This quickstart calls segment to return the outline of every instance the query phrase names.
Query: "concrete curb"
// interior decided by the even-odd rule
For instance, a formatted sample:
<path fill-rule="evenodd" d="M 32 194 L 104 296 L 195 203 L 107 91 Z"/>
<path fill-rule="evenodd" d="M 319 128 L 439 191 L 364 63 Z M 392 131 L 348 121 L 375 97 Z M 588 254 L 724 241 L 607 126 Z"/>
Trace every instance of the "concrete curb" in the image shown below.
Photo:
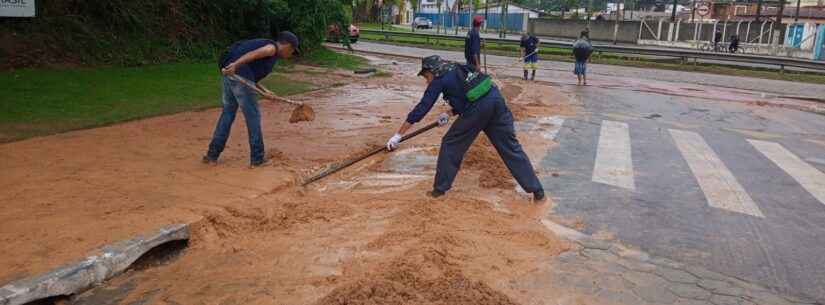
<path fill-rule="evenodd" d="M 170 241 L 185 240 L 189 238 L 189 224 L 174 224 L 163 227 L 147 236 L 142 235 L 131 239 L 113 243 L 93 252 L 83 260 L 64 266 L 43 274 L 10 283 L 0 288 L 0 305 L 18 305 L 33 301 L 61 295 L 68 295 L 79 292 L 92 287 L 123 272 L 142 255 L 157 246 Z"/>

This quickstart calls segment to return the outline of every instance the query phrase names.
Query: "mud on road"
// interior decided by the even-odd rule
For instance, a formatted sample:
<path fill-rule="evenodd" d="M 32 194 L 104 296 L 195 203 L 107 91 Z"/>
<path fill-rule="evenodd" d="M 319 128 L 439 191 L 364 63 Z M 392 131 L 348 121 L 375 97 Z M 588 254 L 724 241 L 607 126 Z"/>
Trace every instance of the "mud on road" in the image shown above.
<path fill-rule="evenodd" d="M 395 74 L 390 77 L 364 77 L 333 73 L 294 74 L 296 78 L 325 78 L 324 82 L 348 85 L 291 97 L 315 108 L 315 121 L 289 124 L 290 105 L 262 103 L 265 142 L 272 166 L 247 170 L 248 152 L 242 117 L 235 125 L 228 147 L 217 166 L 199 164 L 220 110 L 186 113 L 1 145 L 0 153 L 9 166 L 1 181 L 0 200 L 9 204 L 0 216 L 0 240 L 10 246 L 0 249 L 0 283 L 36 274 L 80 257 L 95 248 L 173 222 L 193 223 L 193 237 L 184 253 L 169 264 L 125 274 L 77 299 L 80 304 L 270 304 L 526 304 L 529 298 L 519 287 L 519 278 L 572 246 L 540 225 L 553 202 L 532 204 L 529 195 L 517 191 L 511 176 L 483 135 L 470 151 L 453 191 L 443 198 L 433 199 L 424 196 L 431 184 L 438 144 L 446 128 L 440 128 L 403 144 L 400 152 L 379 155 L 304 189 L 295 183 L 318 168 L 383 142 L 392 134 L 423 91 L 424 83 L 413 76 L 415 63 L 377 64 Z M 558 88 L 510 79 L 499 80 L 515 117 L 520 121 L 574 113 L 576 106 Z M 517 135 L 534 163 L 539 162 L 556 143 L 539 135 L 551 126 L 544 122 Z M 424 121 L 429 121 L 446 106 L 438 105 Z"/>

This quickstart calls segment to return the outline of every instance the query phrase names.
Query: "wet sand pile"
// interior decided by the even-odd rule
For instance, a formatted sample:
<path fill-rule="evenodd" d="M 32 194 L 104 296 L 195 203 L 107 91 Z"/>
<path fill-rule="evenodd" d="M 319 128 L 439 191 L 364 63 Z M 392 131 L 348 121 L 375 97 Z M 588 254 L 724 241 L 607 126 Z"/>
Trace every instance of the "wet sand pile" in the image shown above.
<path fill-rule="evenodd" d="M 519 304 L 509 294 L 516 293 L 508 290 L 501 280 L 517 278 L 519 274 L 530 270 L 538 257 L 555 255 L 570 248 L 568 244 L 541 230 L 536 221 L 525 215 L 503 215 L 492 210 L 488 203 L 465 197 L 459 197 L 449 201 L 429 200 L 418 200 L 414 202 L 405 202 L 405 209 L 391 218 L 391 223 L 385 233 L 367 244 L 367 250 L 377 253 L 395 253 L 393 257 L 373 258 L 368 261 L 354 261 L 345 268 L 348 280 L 314 304 L 474 304 Z"/>
<path fill-rule="evenodd" d="M 497 152 L 486 136 L 481 133 L 465 155 L 462 167 L 480 171 L 479 181 L 479 185 L 484 188 L 492 188 L 511 189 L 515 187 L 515 183 L 510 172 Z"/>
<path fill-rule="evenodd" d="M 293 111 L 289 119 L 289 123 L 293 123 L 305 121 L 313 121 L 315 118 L 315 113 L 312 107 L 306 104 L 302 104 L 296 107 Z"/>

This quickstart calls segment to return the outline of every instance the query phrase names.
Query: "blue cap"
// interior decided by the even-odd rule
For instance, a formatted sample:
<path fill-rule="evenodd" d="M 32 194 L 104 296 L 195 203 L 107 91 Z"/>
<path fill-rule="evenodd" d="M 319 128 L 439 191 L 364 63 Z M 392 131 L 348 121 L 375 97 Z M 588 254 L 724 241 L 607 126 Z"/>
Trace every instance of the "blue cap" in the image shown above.
<path fill-rule="evenodd" d="M 289 31 L 283 31 L 278 34 L 277 40 L 278 42 L 287 43 L 291 45 L 293 47 L 294 53 L 298 53 L 299 51 L 299 40 L 297 36 L 293 33 Z"/>

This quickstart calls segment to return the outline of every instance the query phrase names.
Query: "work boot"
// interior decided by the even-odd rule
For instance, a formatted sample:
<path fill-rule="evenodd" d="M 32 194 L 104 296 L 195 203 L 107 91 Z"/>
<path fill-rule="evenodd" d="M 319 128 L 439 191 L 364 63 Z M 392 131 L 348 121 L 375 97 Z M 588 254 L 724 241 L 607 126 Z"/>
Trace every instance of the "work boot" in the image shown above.
<path fill-rule="evenodd" d="M 524 80 L 528 80 L 528 71 L 526 70 L 524 70 Z"/>
<path fill-rule="evenodd" d="M 532 70 L 531 80 L 534 81 L 535 79 L 536 70 Z"/>
<path fill-rule="evenodd" d="M 212 158 L 207 155 L 204 155 L 202 158 L 201 162 L 204 164 L 215 165 L 217 164 L 217 160 L 216 158 Z"/>
<path fill-rule="evenodd" d="M 428 191 L 427 195 L 432 198 L 437 198 L 442 196 L 446 194 L 445 193 L 441 191 L 435 190 L 433 190 L 429 192 Z"/>
<path fill-rule="evenodd" d="M 539 190 L 533 193 L 533 195 L 534 201 L 539 202 L 539 201 L 543 201 L 545 198 L 545 194 L 543 190 Z"/>

